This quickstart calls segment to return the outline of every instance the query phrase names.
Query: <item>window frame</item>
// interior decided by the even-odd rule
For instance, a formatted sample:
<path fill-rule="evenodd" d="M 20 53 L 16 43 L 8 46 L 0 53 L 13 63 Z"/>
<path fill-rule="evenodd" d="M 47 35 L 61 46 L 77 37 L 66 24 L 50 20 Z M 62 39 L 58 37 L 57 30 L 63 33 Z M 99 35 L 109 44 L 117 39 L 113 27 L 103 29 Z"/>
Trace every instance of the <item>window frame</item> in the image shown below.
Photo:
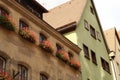
<path fill-rule="evenodd" d="M 101 57 L 101 61 L 102 67 L 106 72 L 110 73 L 110 68 L 109 64 L 106 60 Z"/>
<path fill-rule="evenodd" d="M 94 9 L 91 5 L 90 7 L 90 11 L 94 16 L 95 12 Z"/>
<path fill-rule="evenodd" d="M 85 30 L 86 28 L 89 32 L 89 25 L 87 20 L 84 20 L 84 24 Z"/>
<path fill-rule="evenodd" d="M 97 30 L 96 32 L 96 36 L 99 41 L 101 41 L 101 36 L 99 32 Z"/>
<path fill-rule="evenodd" d="M 72 60 L 74 56 L 71 52 L 68 52 L 69 59 Z"/>
<path fill-rule="evenodd" d="M 25 22 L 23 20 L 19 20 L 19 28 L 20 30 L 24 28 L 29 28 L 29 25 Z"/>
<path fill-rule="evenodd" d="M 39 41 L 42 42 L 45 40 L 47 40 L 47 38 L 43 33 L 39 33 Z"/>
<path fill-rule="evenodd" d="M 56 47 L 57 51 L 62 50 L 63 50 L 63 47 L 58 43 L 56 43 Z"/>
<path fill-rule="evenodd" d="M 18 64 L 18 69 L 19 73 L 20 77 L 19 75 L 19 80 L 23 79 L 24 80 L 28 80 L 28 68 L 25 66 L 21 64 Z M 23 74 L 24 70 L 23 72 L 23 68 L 25 71 L 24 76 Z"/>
<path fill-rule="evenodd" d="M 95 40 L 96 38 L 96 34 L 95 29 L 91 24 L 90 27 L 90 34 Z"/>
<path fill-rule="evenodd" d="M 97 60 L 95 52 L 91 50 L 91 54 L 92 62 L 97 65 Z"/>
<path fill-rule="evenodd" d="M 42 73 L 40 73 L 40 80 L 48 80 L 48 76 Z"/>
<path fill-rule="evenodd" d="M 88 47 L 84 44 L 83 45 L 84 56 L 88 59 L 90 59 L 89 51 Z"/>
<path fill-rule="evenodd" d="M 2 67 L 2 69 L 0 69 L 2 72 L 5 71 L 6 67 L 6 59 L 1 56 L 0 57 L 1 61 L 3 62 Z"/>
<path fill-rule="evenodd" d="M 120 75 L 120 65 L 117 61 L 116 63 L 118 71 L 117 69 L 118 72 L 119 77 Z"/>

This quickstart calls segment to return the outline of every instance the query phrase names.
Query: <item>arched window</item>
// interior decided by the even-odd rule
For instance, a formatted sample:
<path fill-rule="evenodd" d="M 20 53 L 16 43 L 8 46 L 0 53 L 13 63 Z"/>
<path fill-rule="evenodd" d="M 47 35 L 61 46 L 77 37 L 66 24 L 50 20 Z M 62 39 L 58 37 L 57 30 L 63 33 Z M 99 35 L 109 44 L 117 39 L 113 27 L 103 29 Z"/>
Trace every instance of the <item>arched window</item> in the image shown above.
<path fill-rule="evenodd" d="M 71 61 L 73 58 L 73 54 L 70 52 L 68 52 L 68 54 Z"/>
<path fill-rule="evenodd" d="M 62 47 L 60 47 L 62 46 L 57 43 L 56 46 L 57 50 L 60 50 L 64 48 Z"/>
<path fill-rule="evenodd" d="M 43 40 L 47 40 L 47 38 L 44 34 L 40 33 L 40 37 L 39 38 L 40 42 L 45 41 Z"/>
<path fill-rule="evenodd" d="M 5 16 L 9 15 L 8 11 L 1 7 L 0 8 L 0 14 L 1 16 Z"/>
<path fill-rule="evenodd" d="M 48 80 L 48 78 L 45 74 L 41 73 L 40 74 L 40 80 Z"/>
<path fill-rule="evenodd" d="M 28 28 L 29 28 L 28 23 L 27 25 L 24 21 L 20 20 L 19 23 L 19 29 Z"/>
<path fill-rule="evenodd" d="M 18 65 L 19 76 L 20 74 L 19 79 L 20 80 L 28 80 L 28 68 L 23 65 L 19 64 Z"/>
<path fill-rule="evenodd" d="M 0 56 L 0 71 L 4 71 L 5 70 L 6 60 L 4 58 Z"/>

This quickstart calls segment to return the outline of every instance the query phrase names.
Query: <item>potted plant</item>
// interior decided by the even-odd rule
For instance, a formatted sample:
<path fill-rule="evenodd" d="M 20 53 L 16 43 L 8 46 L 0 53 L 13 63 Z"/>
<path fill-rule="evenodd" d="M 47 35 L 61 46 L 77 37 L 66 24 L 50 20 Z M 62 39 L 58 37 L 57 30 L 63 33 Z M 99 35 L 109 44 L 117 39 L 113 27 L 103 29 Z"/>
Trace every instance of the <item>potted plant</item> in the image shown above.
<path fill-rule="evenodd" d="M 69 62 L 69 57 L 68 53 L 64 50 L 60 49 L 62 50 L 58 50 L 56 54 L 56 56 L 65 62 Z"/>
<path fill-rule="evenodd" d="M 10 77 L 10 73 L 9 75 L 6 71 L 0 71 L 0 80 L 13 80 L 11 76 Z"/>
<path fill-rule="evenodd" d="M 71 60 L 70 63 L 70 65 L 74 68 L 78 70 L 80 67 L 80 62 L 76 60 Z"/>
<path fill-rule="evenodd" d="M 44 40 L 40 42 L 39 46 L 46 51 L 50 53 L 52 53 L 54 51 L 52 46 L 50 42 L 48 40 Z"/>
<path fill-rule="evenodd" d="M 28 28 L 26 27 L 25 27 L 19 30 L 20 37 L 21 36 L 25 39 L 33 43 L 37 42 L 36 41 L 36 36 L 34 32 Z"/>
<path fill-rule="evenodd" d="M 0 15 L 0 25 L 4 27 L 9 30 L 14 31 L 15 29 L 15 27 L 9 17 L 10 16 L 4 16 Z"/>

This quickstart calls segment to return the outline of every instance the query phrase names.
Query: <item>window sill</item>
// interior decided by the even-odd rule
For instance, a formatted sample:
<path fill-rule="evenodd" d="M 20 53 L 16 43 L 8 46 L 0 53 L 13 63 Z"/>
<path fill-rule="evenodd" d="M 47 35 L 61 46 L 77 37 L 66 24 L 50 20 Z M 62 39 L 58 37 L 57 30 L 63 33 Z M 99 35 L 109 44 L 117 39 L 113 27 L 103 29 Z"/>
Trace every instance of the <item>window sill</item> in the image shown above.
<path fill-rule="evenodd" d="M 90 59 L 90 57 L 85 55 L 85 59 L 86 57 L 89 61 Z"/>

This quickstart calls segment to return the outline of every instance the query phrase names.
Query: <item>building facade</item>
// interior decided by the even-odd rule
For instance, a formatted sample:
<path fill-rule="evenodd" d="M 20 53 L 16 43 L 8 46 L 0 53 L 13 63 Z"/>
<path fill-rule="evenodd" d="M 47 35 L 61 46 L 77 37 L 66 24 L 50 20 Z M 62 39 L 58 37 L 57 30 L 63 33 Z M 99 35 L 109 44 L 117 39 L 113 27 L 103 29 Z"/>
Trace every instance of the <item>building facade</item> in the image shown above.
<path fill-rule="evenodd" d="M 46 21 L 62 34 L 67 38 L 73 42 L 73 43 L 77 45 L 81 48 L 82 48 L 81 55 L 79 55 L 80 60 L 82 65 L 81 64 L 82 80 L 113 80 L 113 77 L 111 73 L 112 73 L 111 68 L 109 57 L 109 51 L 105 40 L 101 26 L 99 20 L 94 4 L 93 0 L 72 0 L 68 2 L 51 10 L 50 12 L 44 14 L 45 20 Z M 58 21 L 55 23 L 53 22 Z"/>
<path fill-rule="evenodd" d="M 42 14 L 48 11 L 44 8 L 34 0 L 28 0 L 30 1 L 24 0 L 0 0 L 0 45 L 0 80 L 11 80 L 12 77 L 12 80 L 81 80 L 81 75 L 80 62 L 78 56 L 81 50 L 78 46 L 75 45 L 70 41 L 60 34 L 42 19 Z"/>
<path fill-rule="evenodd" d="M 109 55 L 110 57 L 112 67 L 112 71 L 114 76 L 114 80 L 120 80 L 120 41 L 119 34 L 115 28 L 110 28 L 112 29 L 109 29 L 105 31 L 104 32 L 107 43 L 109 48 L 111 52 Z"/>

